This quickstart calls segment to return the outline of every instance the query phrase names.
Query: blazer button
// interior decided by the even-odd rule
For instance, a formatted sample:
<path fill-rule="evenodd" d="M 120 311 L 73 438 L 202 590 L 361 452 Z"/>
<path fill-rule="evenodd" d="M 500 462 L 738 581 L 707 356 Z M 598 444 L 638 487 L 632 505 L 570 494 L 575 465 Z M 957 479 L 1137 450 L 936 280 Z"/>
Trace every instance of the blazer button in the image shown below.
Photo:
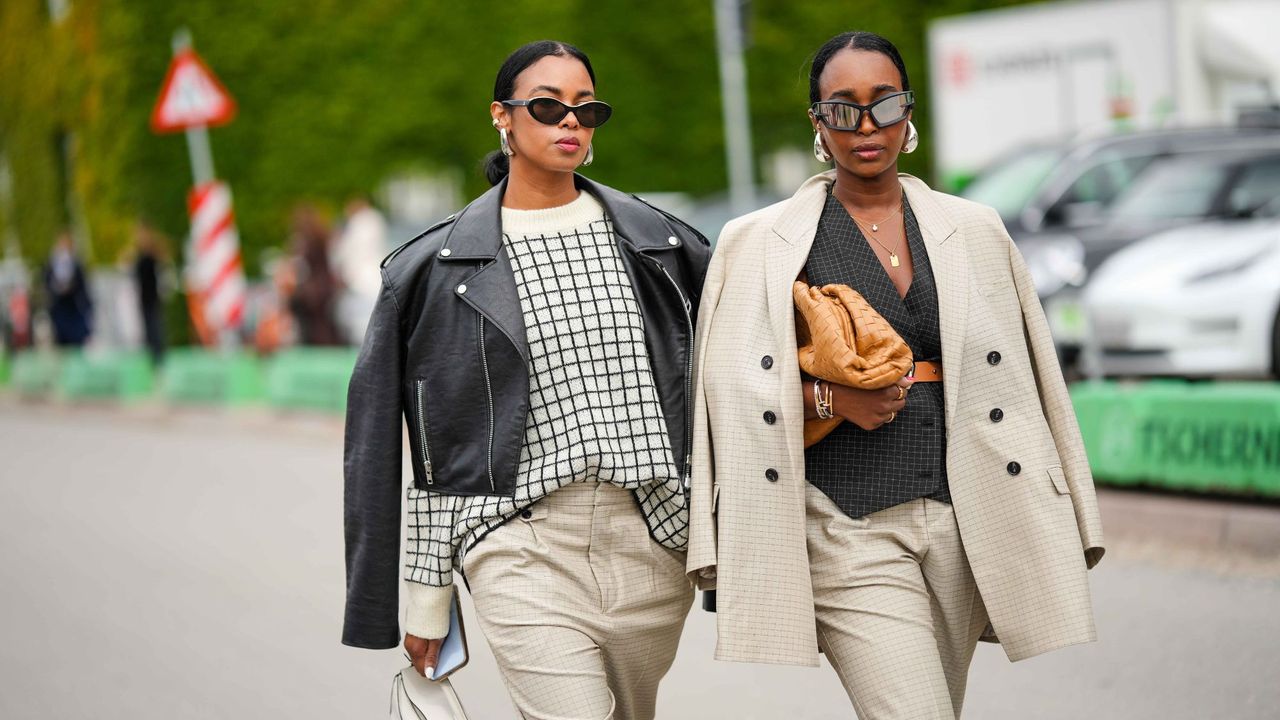
<path fill-rule="evenodd" d="M 776 416 L 774 412 L 770 411 L 764 411 L 763 418 L 766 424 L 773 425 L 776 421 Z"/>
<path fill-rule="evenodd" d="M 761 360 L 761 367 L 766 370 L 770 370 L 773 365 L 773 358 L 768 355 L 764 355 Z"/>
<path fill-rule="evenodd" d="M 994 366 L 999 364 L 1002 358 L 1000 353 L 996 351 L 991 351 L 987 356 L 987 360 L 989 364 Z"/>
<path fill-rule="evenodd" d="M 777 482 L 779 477 L 777 472 L 774 468 L 770 468 L 766 470 L 765 475 L 766 479 L 770 482 Z"/>
<path fill-rule="evenodd" d="M 526 508 L 527 509 L 522 510 L 520 514 L 521 518 L 528 520 L 528 519 L 532 518 L 532 511 Z"/>
<path fill-rule="evenodd" d="M 991 410 L 989 415 L 990 419 L 993 423 L 998 423 L 1004 418 L 1004 414 L 1001 408 L 996 408 Z"/>
<path fill-rule="evenodd" d="M 1018 475 L 1021 471 L 1021 466 L 1017 461 L 1008 463 L 1007 468 L 1007 472 L 1012 476 Z"/>

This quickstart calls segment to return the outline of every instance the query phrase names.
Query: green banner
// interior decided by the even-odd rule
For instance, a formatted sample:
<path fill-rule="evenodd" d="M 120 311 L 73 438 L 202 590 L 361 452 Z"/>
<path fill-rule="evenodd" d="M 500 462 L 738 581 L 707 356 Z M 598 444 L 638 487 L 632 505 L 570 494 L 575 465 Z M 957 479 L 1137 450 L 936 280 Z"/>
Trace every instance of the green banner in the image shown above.
<path fill-rule="evenodd" d="M 1209 383 L 1153 382 L 1138 384 L 1105 383 L 1077 383 L 1071 391 L 1095 478 L 1101 483 L 1151 485 L 1174 489 L 1280 496 L 1280 383 Z"/>

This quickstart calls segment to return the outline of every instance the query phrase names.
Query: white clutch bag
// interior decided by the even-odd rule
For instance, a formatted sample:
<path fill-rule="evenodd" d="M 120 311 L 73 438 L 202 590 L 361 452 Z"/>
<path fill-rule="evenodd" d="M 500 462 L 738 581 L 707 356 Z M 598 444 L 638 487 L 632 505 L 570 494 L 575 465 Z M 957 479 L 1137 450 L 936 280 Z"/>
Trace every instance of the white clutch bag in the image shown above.
<path fill-rule="evenodd" d="M 390 713 L 392 720 L 468 720 L 468 716 L 450 682 L 447 678 L 439 681 L 430 681 L 418 674 L 411 665 L 404 669 L 394 677 Z"/>

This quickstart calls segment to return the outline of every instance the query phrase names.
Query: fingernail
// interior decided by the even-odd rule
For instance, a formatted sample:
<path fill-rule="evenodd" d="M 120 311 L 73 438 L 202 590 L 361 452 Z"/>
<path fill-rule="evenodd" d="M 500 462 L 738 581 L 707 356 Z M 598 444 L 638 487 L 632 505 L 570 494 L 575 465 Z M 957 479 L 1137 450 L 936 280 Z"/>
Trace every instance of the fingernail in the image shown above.
<path fill-rule="evenodd" d="M 434 677 L 435 669 L 433 666 L 426 666 L 425 669 L 425 675 L 428 679 L 432 679 Z"/>

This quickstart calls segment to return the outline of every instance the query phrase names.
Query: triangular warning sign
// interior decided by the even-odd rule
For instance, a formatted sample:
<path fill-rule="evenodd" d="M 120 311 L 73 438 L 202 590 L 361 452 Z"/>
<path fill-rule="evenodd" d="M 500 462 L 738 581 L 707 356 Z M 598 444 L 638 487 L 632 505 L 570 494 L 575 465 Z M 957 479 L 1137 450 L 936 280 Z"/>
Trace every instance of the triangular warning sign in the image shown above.
<path fill-rule="evenodd" d="M 176 54 L 170 66 L 159 98 L 151 116 L 151 128 L 158 133 L 179 131 L 196 126 L 216 126 L 226 124 L 234 118 L 236 111 L 235 101 L 209 69 L 193 50 L 187 49 Z"/>

